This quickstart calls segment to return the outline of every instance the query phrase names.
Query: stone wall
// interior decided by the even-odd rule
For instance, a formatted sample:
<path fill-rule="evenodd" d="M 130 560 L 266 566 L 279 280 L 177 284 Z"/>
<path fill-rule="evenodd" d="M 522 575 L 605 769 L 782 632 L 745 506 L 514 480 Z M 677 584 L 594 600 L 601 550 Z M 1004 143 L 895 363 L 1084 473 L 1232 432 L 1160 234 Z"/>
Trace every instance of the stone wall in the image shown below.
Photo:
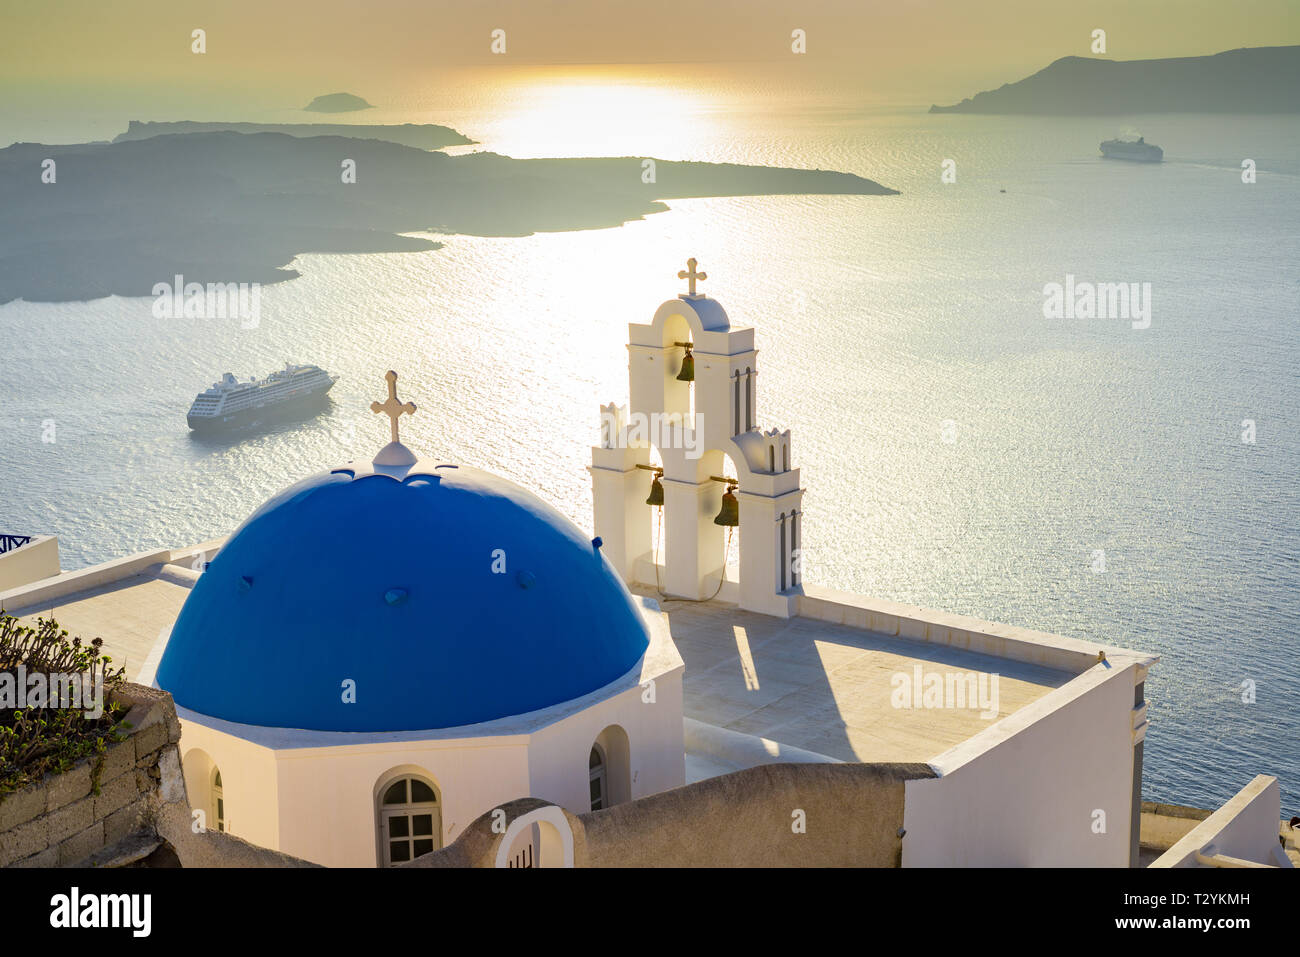
<path fill-rule="evenodd" d="M 1210 811 L 1183 806 L 1143 801 L 1141 807 L 1140 830 L 1140 843 L 1145 848 L 1163 851 L 1168 850 L 1201 822 L 1210 816 Z"/>
<path fill-rule="evenodd" d="M 0 800 L 0 866 L 31 866 L 42 867 L 75 865 L 139 829 L 145 819 L 151 794 L 158 790 L 184 801 L 184 789 L 177 747 L 181 728 L 166 693 L 128 684 L 118 698 L 133 705 L 125 720 L 132 725 L 124 739 L 109 745 L 104 754 L 85 758 L 64 774 L 52 775 Z"/>
<path fill-rule="evenodd" d="M 905 784 L 910 780 L 935 776 L 926 764 L 767 764 L 712 778 L 589 814 L 563 814 L 572 831 L 575 867 L 716 867 L 829 866 L 892 867 L 901 865 Z M 403 866 L 412 867 L 494 867 L 502 839 L 501 816 L 490 811 L 473 822 L 452 845 Z M 547 804 L 533 799 L 521 799 L 502 806 L 506 823 Z"/>
<path fill-rule="evenodd" d="M 64 774 L 50 775 L 0 800 L 0 867 L 113 866 L 134 863 L 161 847 L 168 846 L 181 866 L 313 866 L 306 862 L 250 844 L 223 833 L 195 830 L 185 788 L 178 746 L 181 729 L 170 694 L 128 682 L 115 697 L 130 705 L 125 738 L 108 746 L 104 754 L 85 758 Z"/>

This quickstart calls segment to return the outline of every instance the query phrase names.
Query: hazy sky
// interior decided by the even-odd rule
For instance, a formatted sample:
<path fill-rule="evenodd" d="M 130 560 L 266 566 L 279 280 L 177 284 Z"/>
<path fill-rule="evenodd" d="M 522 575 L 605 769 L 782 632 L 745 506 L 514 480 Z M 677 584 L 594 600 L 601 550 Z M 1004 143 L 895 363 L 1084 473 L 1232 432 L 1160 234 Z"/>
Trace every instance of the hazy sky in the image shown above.
<path fill-rule="evenodd" d="M 370 98 L 396 95 L 476 67 L 503 70 L 554 65 L 695 64 L 703 71 L 796 84 L 803 82 L 861 88 L 865 98 L 951 101 L 1019 78 L 1066 54 L 1089 55 L 1092 29 L 1107 30 L 1107 57 L 1122 59 L 1205 54 L 1238 47 L 1300 43 L 1300 0 L 1000 0 L 644 0 L 213 0 L 208 4 L 167 0 L 53 0 L 23 4 L 8 0 L 0 20 L 0 82 L 15 91 L 166 87 L 208 93 L 221 89 L 293 98 L 346 89 Z M 506 30 L 507 53 L 499 57 L 489 51 L 493 28 Z M 192 29 L 207 30 L 207 54 L 190 53 Z M 807 54 L 791 53 L 791 30 L 807 31 Z"/>

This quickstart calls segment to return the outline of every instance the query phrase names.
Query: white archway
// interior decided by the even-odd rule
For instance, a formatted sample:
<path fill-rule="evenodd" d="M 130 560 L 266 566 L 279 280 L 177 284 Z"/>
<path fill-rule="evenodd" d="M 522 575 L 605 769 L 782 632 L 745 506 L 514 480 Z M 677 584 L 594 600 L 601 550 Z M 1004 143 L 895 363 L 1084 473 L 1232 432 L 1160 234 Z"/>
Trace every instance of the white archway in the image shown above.
<path fill-rule="evenodd" d="M 562 809 L 553 804 L 523 814 L 511 822 L 499 843 L 495 863 L 496 868 L 535 867 L 573 868 L 574 864 L 574 843 L 572 831 Z"/>
<path fill-rule="evenodd" d="M 595 807 L 595 791 L 591 790 L 593 810 L 604 809 L 632 800 L 631 778 L 630 741 L 626 731 L 621 725 L 611 724 L 602 730 L 592 743 L 591 754 L 599 754 L 601 766 L 602 799 L 600 808 Z M 589 782 L 595 769 L 589 754 L 588 761 Z"/>
<path fill-rule="evenodd" d="M 210 754 L 197 746 L 185 752 L 182 758 L 182 770 L 191 809 L 202 812 L 202 826 L 207 829 L 218 830 L 218 811 L 222 830 L 228 830 L 228 810 L 224 797 L 225 781 L 221 787 L 222 805 L 220 809 L 214 804 L 217 796 L 216 780 L 221 770 Z"/>

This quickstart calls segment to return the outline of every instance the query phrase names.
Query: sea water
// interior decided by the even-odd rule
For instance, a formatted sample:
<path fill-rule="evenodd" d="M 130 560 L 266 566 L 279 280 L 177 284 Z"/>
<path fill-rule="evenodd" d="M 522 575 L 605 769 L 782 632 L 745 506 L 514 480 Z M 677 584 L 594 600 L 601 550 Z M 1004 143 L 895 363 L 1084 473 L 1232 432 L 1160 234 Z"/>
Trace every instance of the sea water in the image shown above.
<path fill-rule="evenodd" d="M 1159 166 L 1100 160 L 1096 144 L 1123 131 L 1113 119 L 932 116 L 917 108 L 865 110 L 842 102 L 733 96 L 633 122 L 544 122 L 504 97 L 440 113 L 430 96 L 363 121 L 442 121 L 509 155 L 621 155 L 785 165 L 851 171 L 903 191 L 899 197 L 791 196 L 670 201 L 671 211 L 610 229 L 508 238 L 438 237 L 446 247 L 431 253 L 297 257 L 301 279 L 262 288 L 259 323 L 154 317 L 149 298 L 0 306 L 0 532 L 58 535 L 65 569 L 152 548 L 185 546 L 228 533 L 269 495 L 309 473 L 370 456 L 388 439 L 388 420 L 369 413 L 390 367 L 419 413 L 402 422 L 403 441 L 424 455 L 492 470 L 536 491 L 582 527 L 591 527 L 590 446 L 598 442 L 601 403 L 627 400 L 627 322 L 648 322 L 658 304 L 684 290 L 674 275 L 692 255 L 710 275 L 701 287 L 758 336 L 758 426 L 793 430 L 793 458 L 805 486 L 804 563 L 808 582 L 1160 654 L 1145 691 L 1151 707 L 1143 793 L 1147 798 L 1213 808 L 1261 771 L 1282 778 L 1285 816 L 1300 811 L 1300 573 L 1297 530 L 1300 195 L 1300 119 L 1272 117 L 1151 116 L 1123 119 L 1166 151 Z M 316 363 L 340 377 L 325 413 L 305 423 L 236 439 L 198 439 L 184 424 L 189 402 L 223 372 L 264 375 L 288 361 Z M 1048 318 L 1046 288 L 1073 282 L 1150 285 L 1146 326 L 1119 318 Z M 1245 159 L 1255 161 L 1256 183 L 1242 182 Z"/>

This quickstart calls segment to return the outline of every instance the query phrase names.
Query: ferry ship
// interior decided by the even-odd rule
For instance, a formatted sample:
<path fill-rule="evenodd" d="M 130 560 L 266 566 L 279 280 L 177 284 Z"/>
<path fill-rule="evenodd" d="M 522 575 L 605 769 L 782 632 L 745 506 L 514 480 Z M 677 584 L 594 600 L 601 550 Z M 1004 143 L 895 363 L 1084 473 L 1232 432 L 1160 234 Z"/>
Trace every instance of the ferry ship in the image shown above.
<path fill-rule="evenodd" d="M 187 415 L 189 428 L 199 433 L 222 432 L 254 427 L 308 411 L 320 405 L 337 379 L 315 365 L 296 365 L 286 364 L 285 368 L 259 380 L 255 378 L 240 383 L 232 373 L 224 373 L 221 380 L 205 391 L 197 395 Z"/>
<path fill-rule="evenodd" d="M 1144 162 L 1161 162 L 1163 158 L 1163 151 L 1160 147 L 1145 143 L 1144 137 L 1139 137 L 1136 141 L 1116 139 L 1102 142 L 1099 147 L 1103 157 Z"/>

